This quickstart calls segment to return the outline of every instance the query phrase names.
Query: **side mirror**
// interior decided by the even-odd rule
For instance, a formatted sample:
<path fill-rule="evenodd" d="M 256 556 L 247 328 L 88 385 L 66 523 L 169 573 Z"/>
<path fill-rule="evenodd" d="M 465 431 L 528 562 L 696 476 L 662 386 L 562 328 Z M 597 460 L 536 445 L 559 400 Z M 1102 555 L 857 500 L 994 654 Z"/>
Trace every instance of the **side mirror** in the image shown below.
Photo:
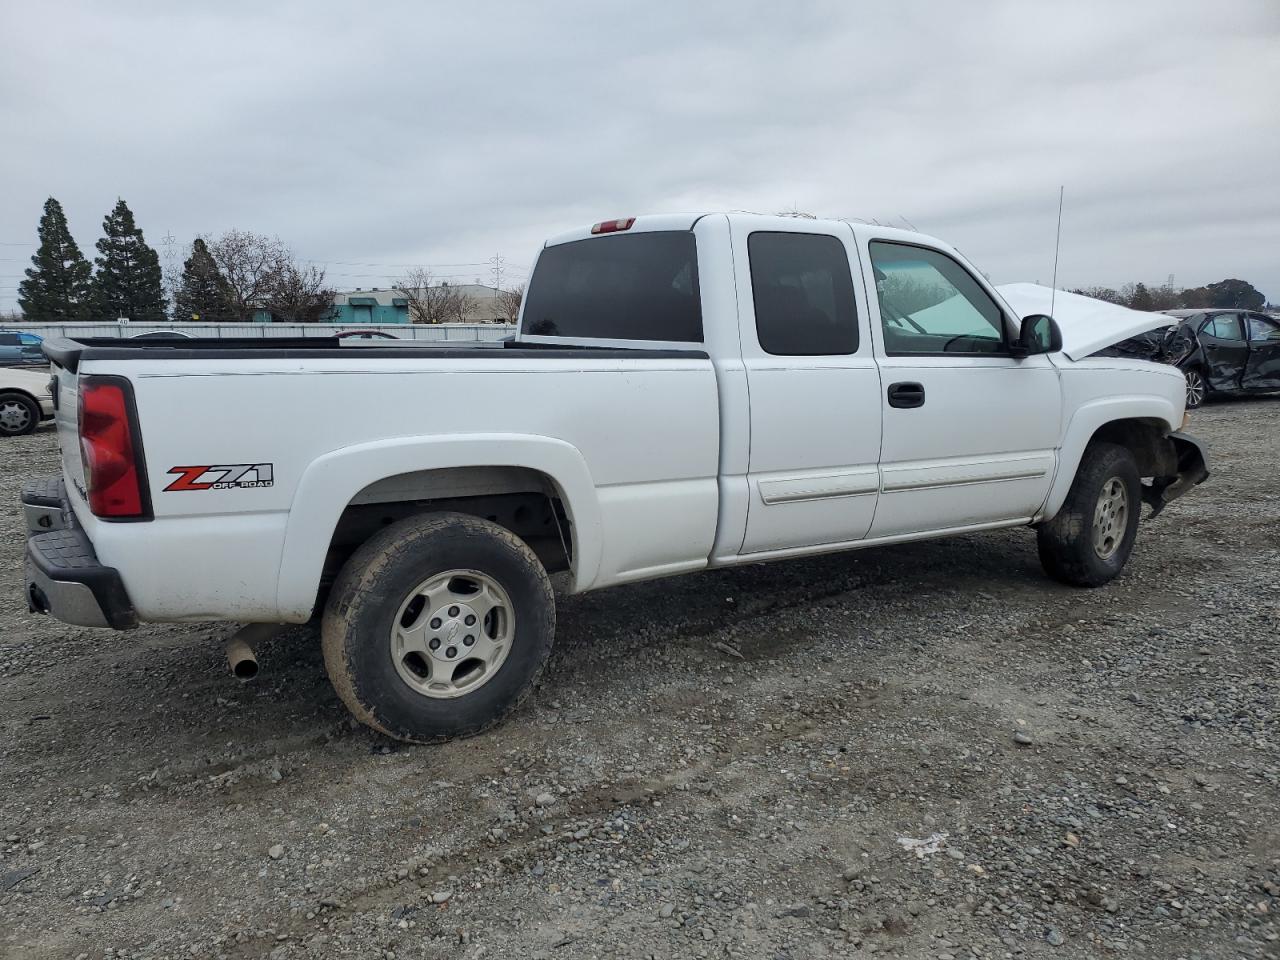
<path fill-rule="evenodd" d="M 1057 352 L 1062 349 L 1063 343 L 1060 329 L 1053 317 L 1042 314 L 1035 314 L 1022 318 L 1019 338 L 1011 347 L 1012 356 L 1020 357 Z"/>

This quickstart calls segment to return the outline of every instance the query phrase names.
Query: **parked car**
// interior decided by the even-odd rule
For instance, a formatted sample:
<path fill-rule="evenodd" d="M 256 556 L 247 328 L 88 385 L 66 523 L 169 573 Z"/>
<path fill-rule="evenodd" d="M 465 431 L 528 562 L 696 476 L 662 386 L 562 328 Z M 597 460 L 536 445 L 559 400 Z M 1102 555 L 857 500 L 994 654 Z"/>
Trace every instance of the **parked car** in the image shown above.
<path fill-rule="evenodd" d="M 1168 310 L 1179 322 L 1165 330 L 1146 333 L 1122 342 L 1111 349 L 1113 355 L 1148 359 L 1172 364 L 1182 371 L 1185 379 L 1187 408 L 1195 408 L 1213 395 L 1237 395 L 1280 390 L 1280 322 L 1261 313 L 1231 309 Z"/>
<path fill-rule="evenodd" d="M 133 335 L 130 339 L 153 339 L 157 340 L 166 339 L 194 339 L 194 335 L 188 332 L 173 330 L 163 330 L 161 331 L 155 331 Z"/>
<path fill-rule="evenodd" d="M 22 331 L 0 330 L 0 365 L 23 364 L 43 364 L 46 360 L 41 352 L 43 338 L 38 335 Z"/>
<path fill-rule="evenodd" d="M 43 370 L 0 367 L 0 438 L 33 433 L 40 421 L 52 418 L 54 411 L 50 394 L 50 374 Z"/>
<path fill-rule="evenodd" d="M 125 629 L 142 621 L 235 620 L 261 626 L 307 620 L 321 610 L 324 663 L 341 698 L 359 720 L 391 736 L 418 742 L 476 733 L 504 717 L 530 689 L 554 642 L 555 602 L 548 574 L 563 571 L 573 593 L 700 570 L 1017 526 L 1034 527 L 1045 572 L 1069 585 L 1100 586 L 1120 574 L 1134 546 L 1143 503 L 1156 512 L 1208 476 L 1203 450 L 1184 432 L 1184 384 L 1177 370 L 1144 361 L 1088 360 L 1097 351 L 1168 317 L 1060 326 L 1044 313 L 1022 316 L 950 245 L 917 233 L 867 223 L 734 214 L 608 220 L 549 240 L 537 256 L 515 341 L 469 348 L 407 342 L 347 349 L 328 339 L 195 341 L 179 352 L 143 341 L 61 339 L 45 346 L 56 373 L 62 476 L 38 481 L 22 496 L 28 524 L 27 597 L 31 609 L 77 624 Z M 251 659 L 243 631 L 227 652 L 235 670 Z M 377 393 L 378 416 L 356 398 Z"/>

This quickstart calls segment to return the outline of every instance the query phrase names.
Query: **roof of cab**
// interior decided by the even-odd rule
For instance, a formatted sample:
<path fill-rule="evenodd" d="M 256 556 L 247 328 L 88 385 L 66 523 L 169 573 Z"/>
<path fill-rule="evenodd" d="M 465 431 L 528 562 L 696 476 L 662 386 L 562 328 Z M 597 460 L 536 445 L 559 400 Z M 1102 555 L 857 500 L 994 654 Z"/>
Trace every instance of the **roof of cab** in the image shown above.
<path fill-rule="evenodd" d="M 627 230 L 593 235 L 591 225 L 564 232 L 546 240 L 545 247 L 601 236 L 613 236 L 631 233 L 690 230 L 701 219 L 708 216 L 725 216 L 733 220 L 758 221 L 761 228 L 772 223 L 775 229 L 795 228 L 797 224 L 809 223 L 826 224 L 848 224 L 857 235 L 873 235 L 878 238 L 906 242 L 924 242 L 946 249 L 954 249 L 943 241 L 921 232 L 845 218 L 819 218 L 781 214 L 762 214 L 739 210 L 706 210 L 708 211 L 637 216 Z"/>

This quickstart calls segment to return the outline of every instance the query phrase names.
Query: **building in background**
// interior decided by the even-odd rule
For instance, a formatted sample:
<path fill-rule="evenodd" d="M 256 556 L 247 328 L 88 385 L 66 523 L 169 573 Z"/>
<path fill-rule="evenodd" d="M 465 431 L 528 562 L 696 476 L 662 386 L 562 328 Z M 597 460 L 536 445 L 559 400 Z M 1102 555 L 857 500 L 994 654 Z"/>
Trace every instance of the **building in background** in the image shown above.
<path fill-rule="evenodd" d="M 408 301 L 399 290 L 391 288 L 358 289 L 351 291 L 336 293 L 334 299 L 334 314 L 329 322 L 357 325 L 362 324 L 411 323 Z M 503 314 L 495 288 L 477 284 L 451 284 L 451 289 L 466 298 L 465 323 L 507 322 Z"/>

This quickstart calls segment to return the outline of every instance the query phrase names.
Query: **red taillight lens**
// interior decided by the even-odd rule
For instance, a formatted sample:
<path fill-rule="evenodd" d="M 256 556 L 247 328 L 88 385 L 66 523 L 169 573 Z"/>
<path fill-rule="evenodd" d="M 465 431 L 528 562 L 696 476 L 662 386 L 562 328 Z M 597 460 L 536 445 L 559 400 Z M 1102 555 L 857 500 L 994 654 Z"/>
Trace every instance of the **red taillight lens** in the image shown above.
<path fill-rule="evenodd" d="M 79 422 L 80 444 L 89 505 L 95 516 L 107 518 L 140 518 L 148 515 L 139 442 L 133 431 L 132 398 L 127 382 L 116 378 L 81 378 L 79 389 Z"/>
<path fill-rule="evenodd" d="M 595 235 L 606 233 L 618 232 L 628 230 L 635 223 L 635 217 L 620 219 L 601 222 L 592 226 L 591 233 Z"/>

